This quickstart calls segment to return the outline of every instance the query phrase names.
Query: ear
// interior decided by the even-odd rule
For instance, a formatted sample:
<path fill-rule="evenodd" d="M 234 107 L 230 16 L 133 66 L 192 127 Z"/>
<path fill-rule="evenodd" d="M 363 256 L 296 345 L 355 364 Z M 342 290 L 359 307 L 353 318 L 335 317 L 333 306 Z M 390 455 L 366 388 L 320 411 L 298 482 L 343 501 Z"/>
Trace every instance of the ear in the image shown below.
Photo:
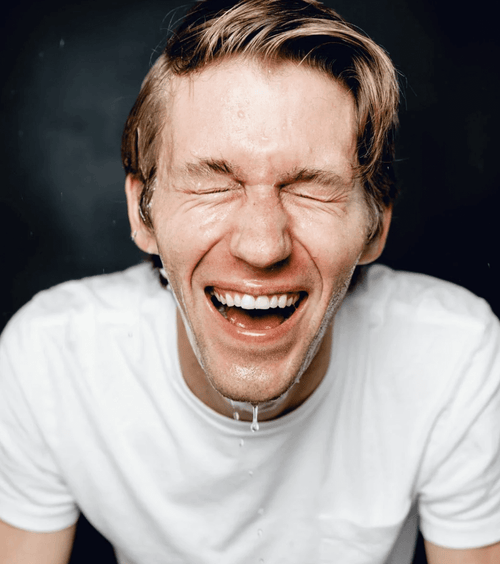
<path fill-rule="evenodd" d="M 143 188 L 143 184 L 136 178 L 129 174 L 126 178 L 125 183 L 125 190 L 127 199 L 128 215 L 131 228 L 132 238 L 136 245 L 144 252 L 150 254 L 159 254 L 155 237 L 153 231 L 146 226 L 143 221 L 140 214 L 139 207 L 140 200 Z"/>
<path fill-rule="evenodd" d="M 387 238 L 392 217 L 392 206 L 384 208 L 382 220 L 382 229 L 378 236 L 371 241 L 366 245 L 359 262 L 358 265 L 368 264 L 379 258 L 384 249 Z"/>

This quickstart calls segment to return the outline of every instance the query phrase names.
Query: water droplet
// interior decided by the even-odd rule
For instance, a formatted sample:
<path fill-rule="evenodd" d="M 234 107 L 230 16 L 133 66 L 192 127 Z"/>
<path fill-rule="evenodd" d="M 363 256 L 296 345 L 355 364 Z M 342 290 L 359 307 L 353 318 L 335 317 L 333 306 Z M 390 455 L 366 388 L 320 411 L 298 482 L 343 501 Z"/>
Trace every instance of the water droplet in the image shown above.
<path fill-rule="evenodd" d="M 65 43 L 64 39 L 61 38 L 59 44 L 59 45 L 61 48 L 64 47 Z"/>
<path fill-rule="evenodd" d="M 235 411 L 234 413 L 233 411 L 233 417 L 235 420 L 239 420 L 240 418 L 239 413 Z"/>
<path fill-rule="evenodd" d="M 242 439 L 240 439 L 239 444 L 240 447 L 243 447 L 244 445 L 244 440 Z"/>
<path fill-rule="evenodd" d="M 258 533 L 257 531 L 259 537 L 262 537 L 263 533 L 262 529 L 258 529 Z"/>
<path fill-rule="evenodd" d="M 255 432 L 259 430 L 258 417 L 258 404 L 252 406 L 253 412 L 253 417 L 251 425 L 251 432 Z"/>
<path fill-rule="evenodd" d="M 250 477 L 253 477 L 253 471 L 251 470 L 250 469 L 248 473 Z"/>

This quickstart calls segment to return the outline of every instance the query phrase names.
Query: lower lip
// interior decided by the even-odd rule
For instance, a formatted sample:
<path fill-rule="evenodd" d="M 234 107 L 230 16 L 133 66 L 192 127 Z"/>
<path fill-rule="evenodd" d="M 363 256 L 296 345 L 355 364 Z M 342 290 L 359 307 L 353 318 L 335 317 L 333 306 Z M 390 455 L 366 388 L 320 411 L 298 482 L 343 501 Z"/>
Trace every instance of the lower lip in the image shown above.
<path fill-rule="evenodd" d="M 213 316 L 218 326 L 227 334 L 243 343 L 248 342 L 255 344 L 257 341 L 261 346 L 267 342 L 275 343 L 294 330 L 302 317 L 308 298 L 308 294 L 301 299 L 299 306 L 291 316 L 278 326 L 272 329 L 262 330 L 256 330 L 246 329 L 232 323 L 225 319 L 215 307 L 212 302 L 209 295 L 205 292 L 205 298 L 211 316 Z"/>

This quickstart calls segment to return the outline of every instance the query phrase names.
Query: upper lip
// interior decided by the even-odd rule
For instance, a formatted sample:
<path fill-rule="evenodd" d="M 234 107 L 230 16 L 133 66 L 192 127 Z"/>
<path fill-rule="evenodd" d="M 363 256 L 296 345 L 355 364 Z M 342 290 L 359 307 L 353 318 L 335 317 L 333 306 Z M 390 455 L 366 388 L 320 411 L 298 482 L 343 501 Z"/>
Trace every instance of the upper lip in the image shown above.
<path fill-rule="evenodd" d="M 226 282 L 217 282 L 215 281 L 205 286 L 205 290 L 210 290 L 214 288 L 220 291 L 226 292 L 237 293 L 242 295 L 247 294 L 255 297 L 263 295 L 289 294 L 303 292 L 309 293 L 306 287 L 301 284 L 287 284 L 283 283 L 279 284 L 266 282 L 261 283 L 247 282 L 230 283 Z"/>

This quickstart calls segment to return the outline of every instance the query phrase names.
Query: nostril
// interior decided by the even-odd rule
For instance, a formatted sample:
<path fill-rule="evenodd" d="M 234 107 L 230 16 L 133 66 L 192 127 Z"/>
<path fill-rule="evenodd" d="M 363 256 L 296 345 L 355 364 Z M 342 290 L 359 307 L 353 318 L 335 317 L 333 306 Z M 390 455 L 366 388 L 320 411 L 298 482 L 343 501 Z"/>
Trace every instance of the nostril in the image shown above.
<path fill-rule="evenodd" d="M 237 229 L 233 234 L 231 241 L 231 251 L 234 256 L 244 261 L 253 266 L 261 268 L 267 268 L 281 264 L 287 260 L 291 253 L 292 248 L 292 244 L 290 236 L 286 227 L 282 228 L 275 224 L 271 226 L 268 222 L 264 223 L 258 221 L 250 225 L 245 221 L 246 225 L 240 224 Z"/>

